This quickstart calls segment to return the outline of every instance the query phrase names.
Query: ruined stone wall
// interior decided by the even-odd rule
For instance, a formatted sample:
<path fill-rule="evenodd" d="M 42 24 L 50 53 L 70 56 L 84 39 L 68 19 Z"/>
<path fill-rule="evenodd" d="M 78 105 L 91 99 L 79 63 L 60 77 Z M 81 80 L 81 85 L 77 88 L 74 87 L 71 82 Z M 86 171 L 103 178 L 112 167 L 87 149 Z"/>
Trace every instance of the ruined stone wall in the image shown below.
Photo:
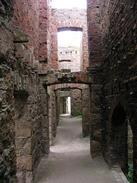
<path fill-rule="evenodd" d="M 93 0 L 87 0 L 88 9 L 87 10 L 88 31 L 88 35 L 89 53 L 89 61 L 90 67 L 97 66 L 99 65 L 102 60 L 101 58 L 102 50 L 102 44 L 101 40 L 102 34 L 100 26 L 100 7 L 102 3 L 100 0 L 97 1 Z"/>
<path fill-rule="evenodd" d="M 92 0 L 88 0 L 87 2 L 88 8 L 87 12 L 88 28 L 89 57 L 89 74 L 91 78 L 91 83 L 90 90 L 91 98 L 90 96 L 91 102 L 91 120 L 90 129 L 91 153 L 92 157 L 99 155 L 100 155 L 102 147 L 102 143 L 101 132 L 102 128 L 101 123 L 101 106 L 102 86 L 102 75 L 101 66 L 100 66 L 102 62 L 102 35 L 100 21 L 100 10 L 101 4 L 102 4 L 100 0 L 98 1 Z"/>
<path fill-rule="evenodd" d="M 58 56 L 58 60 L 59 70 L 66 69 L 71 71 L 72 72 L 80 72 L 81 68 L 81 49 L 78 48 L 80 47 L 60 47 L 59 50 Z"/>
<path fill-rule="evenodd" d="M 39 36 L 39 0 L 33 1 L 23 0 L 17 1 L 19 0 L 13 0 L 14 12 L 14 16 L 12 21 L 13 21 L 14 26 L 15 26 L 20 29 L 29 36 L 29 45 L 32 52 L 34 52 L 34 54 L 37 60 L 38 60 Z"/>
<path fill-rule="evenodd" d="M 57 33 L 59 28 L 82 28 L 83 32 L 83 53 L 82 64 L 82 69 L 85 70 L 88 66 L 88 46 L 87 41 L 88 43 L 87 36 L 87 17 L 86 10 L 70 9 L 71 10 L 64 9 L 58 10 L 60 9 L 52 9 L 51 14 L 51 21 L 50 25 L 51 35 L 51 47 L 52 51 L 51 60 L 51 68 L 56 69 L 57 71 L 58 67 L 57 44 Z"/>
<path fill-rule="evenodd" d="M 50 145 L 53 145 L 54 143 L 55 138 L 56 136 L 58 119 L 57 116 L 57 99 L 56 94 L 54 90 L 54 86 L 49 86 L 48 89 L 48 112 L 49 128 L 49 135 Z"/>
<path fill-rule="evenodd" d="M 41 133 L 42 127 L 43 113 L 41 104 L 39 88 L 39 77 L 37 71 L 32 67 L 28 67 L 28 65 L 25 65 L 26 61 L 30 61 L 28 59 L 32 57 L 31 52 L 27 49 L 23 49 L 26 44 L 27 43 L 20 43 L 20 45 L 22 49 L 21 54 L 22 52 L 22 57 L 16 57 L 17 60 L 16 69 L 14 72 L 14 90 L 15 112 L 15 135 L 16 151 L 17 161 L 16 159 L 17 167 L 17 178 L 18 182 L 22 181 L 27 182 L 32 182 L 34 176 L 33 172 L 37 166 L 37 164 L 38 164 L 43 151 L 42 143 L 41 138 L 42 140 L 42 131 Z M 19 43 L 17 43 L 17 48 L 15 43 L 16 51 L 18 53 Z M 27 52 L 29 55 L 29 57 L 25 58 L 26 54 Z"/>
<path fill-rule="evenodd" d="M 39 15 L 39 63 L 40 61 L 39 69 L 39 73 L 46 73 L 48 69 L 48 65 L 50 62 L 50 53 L 51 55 L 50 46 L 50 42 L 51 44 L 50 37 L 50 29 L 51 15 L 51 11 L 50 0 L 44 1 L 46 0 L 39 0 L 39 10 L 40 8 Z"/>
<path fill-rule="evenodd" d="M 73 116 L 77 116 L 82 115 L 82 101 L 81 90 L 76 89 L 72 89 L 74 90 L 71 90 L 71 95 L 70 93 L 71 99 L 71 115 Z"/>
<path fill-rule="evenodd" d="M 12 1 L 6 1 L 6 3 L 3 3 L 3 1 L 0 1 L 0 7 L 1 5 L 0 14 L 0 66 L 0 182 L 4 182 L 2 181 L 8 182 L 9 180 L 14 181 L 15 181 L 16 168 L 15 143 L 15 129 L 14 114 L 13 93 L 13 80 L 12 65 L 14 61 L 12 54 L 13 46 L 13 37 L 11 29 L 10 20 L 11 15 L 12 17 Z"/>
<path fill-rule="evenodd" d="M 120 165 L 123 169 L 123 164 L 127 162 L 122 154 L 123 153 L 125 157 L 127 153 L 125 148 L 121 149 L 122 153 L 118 152 L 120 154 L 116 154 L 114 146 L 118 146 L 115 148 L 119 149 L 119 144 L 114 144 L 112 139 L 112 135 L 114 131 L 114 127 L 112 123 L 115 111 L 121 105 L 126 114 L 126 118 L 128 118 L 132 127 L 133 133 L 133 139 L 136 139 L 136 129 L 137 131 L 136 122 L 136 107 L 137 101 L 136 90 L 137 92 L 136 83 L 136 65 L 137 57 L 136 48 L 137 38 L 136 40 L 137 32 L 136 28 L 137 24 L 136 20 L 137 4 L 136 0 L 130 1 L 116 0 L 114 1 L 104 1 L 100 9 L 100 23 L 102 31 L 102 38 L 104 46 L 103 63 L 102 67 L 104 76 L 103 79 L 103 92 L 102 99 L 103 103 L 102 110 L 103 137 L 104 154 L 106 155 L 106 159 L 110 158 L 111 160 L 115 158 L 115 161 L 123 160 Z M 134 150 L 133 165 L 134 163 L 134 182 L 137 182 L 137 174 L 136 170 L 137 166 L 136 160 L 137 158 L 136 154 L 137 150 L 136 145 L 136 140 L 134 140 L 133 150 Z M 125 140 L 125 136 L 119 136 L 119 140 L 124 141 Z M 117 135 L 120 128 L 120 123 L 117 127 Z M 123 131 L 127 129 L 127 126 L 123 127 Z M 117 160 L 116 159 L 118 155 Z"/>
<path fill-rule="evenodd" d="M 48 131 L 44 132 L 43 124 L 47 123 L 47 115 L 46 110 L 44 111 L 43 107 L 47 106 L 46 96 L 46 90 L 43 98 L 43 90 L 38 73 L 38 61 L 39 33 L 38 29 L 39 25 L 39 5 L 38 1 L 33 2 L 29 1 L 6 1 L 0 1 L 1 10 L 0 11 L 0 51 L 0 92 L 1 104 L 0 111 L 1 115 L 0 124 L 0 160 L 1 158 L 0 165 L 1 169 L 0 176 L 0 182 L 3 181 L 9 182 L 10 181 L 16 182 L 15 175 L 17 175 L 17 182 L 32 182 L 33 180 L 35 170 L 42 154 L 48 151 Z M 44 103 L 43 99 L 45 99 L 45 105 Z"/>
<path fill-rule="evenodd" d="M 37 65 L 34 65 L 35 61 L 33 53 L 31 50 L 26 38 L 26 35 L 21 32 L 15 30 L 14 43 L 14 60 L 15 58 L 14 65 L 13 73 L 14 79 L 13 77 L 14 89 L 13 87 L 14 95 L 14 104 L 15 118 L 14 116 L 15 124 L 15 134 L 16 154 L 17 160 L 16 158 L 17 170 L 17 178 L 18 182 L 22 181 L 27 182 L 33 182 L 34 173 L 39 162 L 41 156 L 45 151 L 45 147 L 48 143 L 43 137 L 43 131 L 44 129 L 42 124 L 46 122 L 42 102 L 44 98 L 42 96 L 42 85 L 39 78 Z M 46 97 L 46 90 L 45 95 Z"/>
<path fill-rule="evenodd" d="M 91 125 L 90 127 L 91 123 L 91 105 L 90 101 L 91 101 L 90 97 L 91 97 L 90 93 L 90 89 L 88 85 L 82 90 L 82 131 L 83 137 L 89 136 L 90 135 L 90 131 Z"/>

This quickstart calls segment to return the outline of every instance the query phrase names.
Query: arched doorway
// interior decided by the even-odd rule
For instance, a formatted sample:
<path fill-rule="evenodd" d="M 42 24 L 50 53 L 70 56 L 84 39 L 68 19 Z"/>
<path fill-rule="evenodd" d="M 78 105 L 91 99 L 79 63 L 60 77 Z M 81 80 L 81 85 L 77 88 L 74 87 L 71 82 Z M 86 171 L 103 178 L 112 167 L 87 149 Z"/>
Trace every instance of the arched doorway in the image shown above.
<path fill-rule="evenodd" d="M 118 104 L 116 108 L 115 108 L 112 116 L 111 133 L 111 139 L 113 155 L 114 155 L 113 164 L 115 164 L 119 165 L 124 172 L 125 174 L 127 171 L 127 170 L 128 164 L 127 166 L 128 153 L 127 148 L 128 150 L 127 143 L 127 138 L 128 134 L 127 127 L 128 126 L 126 117 L 126 113 L 124 109 L 121 105 L 122 104 Z"/>
<path fill-rule="evenodd" d="M 119 166 L 130 181 L 131 183 L 133 178 L 131 174 L 133 174 L 132 170 L 133 168 L 133 136 L 129 118 L 126 111 L 123 106 L 119 103 L 114 110 L 112 115 L 111 124 L 111 144 L 112 152 L 111 156 L 112 160 L 112 164 L 115 165 Z"/>

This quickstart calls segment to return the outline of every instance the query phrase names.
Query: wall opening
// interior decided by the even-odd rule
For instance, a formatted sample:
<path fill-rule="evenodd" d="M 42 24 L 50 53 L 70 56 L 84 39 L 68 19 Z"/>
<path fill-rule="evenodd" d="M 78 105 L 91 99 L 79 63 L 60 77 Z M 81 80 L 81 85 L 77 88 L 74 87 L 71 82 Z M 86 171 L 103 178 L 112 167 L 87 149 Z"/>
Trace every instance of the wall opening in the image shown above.
<path fill-rule="evenodd" d="M 81 30 L 76 30 L 78 31 L 72 30 L 64 30 L 62 31 L 58 31 L 58 56 L 59 66 L 59 70 L 64 70 L 64 69 L 69 71 L 70 72 L 79 72 L 81 70 L 83 57 L 82 54 L 82 41 L 83 35 Z"/>
<path fill-rule="evenodd" d="M 66 111 L 68 115 L 71 115 L 71 97 L 67 97 L 67 103 L 66 107 L 67 105 Z"/>
<path fill-rule="evenodd" d="M 131 126 L 127 115 L 124 109 L 121 105 L 122 104 L 118 104 L 118 105 L 115 109 L 112 116 L 112 132 L 111 137 L 112 153 L 113 165 L 117 165 L 121 167 L 122 170 L 127 177 L 130 181 L 130 183 L 132 178 L 133 172 L 133 136 Z"/>
<path fill-rule="evenodd" d="M 128 156 L 127 135 L 128 137 L 127 129 L 127 125 L 126 114 L 122 106 L 119 104 L 115 109 L 113 113 L 112 120 L 112 134 L 111 141 L 113 148 L 113 153 L 114 159 L 113 164 L 115 164 L 119 165 L 125 174 L 127 173 L 128 164 Z"/>
<path fill-rule="evenodd" d="M 70 117 L 71 113 L 71 97 L 60 97 L 60 115 L 69 115 Z"/>
<path fill-rule="evenodd" d="M 70 1 L 62 0 L 52 0 L 51 3 L 52 8 L 57 9 L 74 9 L 72 8 L 81 9 L 87 9 L 87 1 L 85 0 L 68 0 Z"/>

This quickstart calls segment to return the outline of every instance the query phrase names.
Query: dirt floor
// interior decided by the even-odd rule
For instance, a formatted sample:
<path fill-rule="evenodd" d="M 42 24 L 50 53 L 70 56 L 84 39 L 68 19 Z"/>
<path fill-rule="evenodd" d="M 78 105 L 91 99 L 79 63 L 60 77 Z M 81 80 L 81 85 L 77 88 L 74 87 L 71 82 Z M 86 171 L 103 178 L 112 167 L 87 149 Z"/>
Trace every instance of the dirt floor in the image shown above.
<path fill-rule="evenodd" d="M 46 157 L 43 158 L 40 163 L 36 177 L 36 183 L 116 183 L 116 180 L 115 180 L 111 170 L 109 170 L 109 169 L 104 161 L 101 157 L 97 159 L 92 160 L 90 155 L 90 151 L 89 138 L 82 138 L 81 119 L 82 118 L 76 118 L 62 117 L 58 129 L 57 137 L 54 146 L 52 146 L 50 150 L 51 152 L 48 158 Z"/>

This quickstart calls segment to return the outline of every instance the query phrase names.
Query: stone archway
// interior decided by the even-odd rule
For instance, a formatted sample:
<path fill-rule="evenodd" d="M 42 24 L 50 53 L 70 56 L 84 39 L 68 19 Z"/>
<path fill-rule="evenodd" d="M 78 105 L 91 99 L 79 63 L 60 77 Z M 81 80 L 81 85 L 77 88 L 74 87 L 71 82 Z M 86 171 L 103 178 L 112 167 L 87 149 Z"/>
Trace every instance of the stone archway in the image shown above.
<path fill-rule="evenodd" d="M 56 136 L 57 128 L 57 127 L 59 123 L 60 105 L 61 101 L 60 100 L 60 94 L 59 92 L 66 92 L 67 96 L 73 95 L 71 92 L 75 90 L 79 91 L 79 92 L 81 99 L 81 112 L 82 113 L 78 114 L 82 116 L 82 135 L 83 137 L 87 137 L 89 135 L 90 131 L 90 99 L 89 101 L 90 95 L 90 89 L 89 84 L 82 83 L 64 82 L 66 83 L 59 81 L 60 82 L 50 83 L 57 80 L 57 78 L 54 79 L 56 80 L 51 80 L 51 82 L 49 81 L 48 86 L 45 82 L 43 87 L 47 88 L 48 94 L 48 100 L 49 108 L 48 112 L 49 128 L 49 137 L 51 146 L 53 143 L 54 145 L 54 140 Z M 77 93 L 75 92 L 74 92 L 75 94 Z M 64 97 L 64 94 L 62 93 L 63 95 Z M 72 109 L 74 107 L 73 105 Z M 77 96 L 72 96 L 75 97 Z M 79 101 L 78 102 L 79 104 Z"/>
<path fill-rule="evenodd" d="M 111 135 L 110 142 L 112 153 L 111 151 L 112 159 L 112 164 L 120 166 L 124 173 L 127 173 L 128 167 L 128 147 L 127 143 L 128 133 L 128 127 L 127 116 L 126 112 L 121 104 L 119 103 L 115 108 L 112 115 L 111 122 Z"/>

